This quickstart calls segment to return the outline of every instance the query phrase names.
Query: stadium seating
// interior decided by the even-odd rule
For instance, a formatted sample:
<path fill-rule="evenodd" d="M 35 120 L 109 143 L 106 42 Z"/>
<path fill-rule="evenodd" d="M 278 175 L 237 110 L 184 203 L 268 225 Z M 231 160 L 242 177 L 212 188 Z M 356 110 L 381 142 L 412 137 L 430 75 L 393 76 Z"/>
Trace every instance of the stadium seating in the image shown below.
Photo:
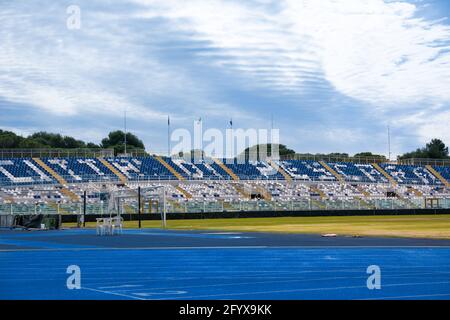
<path fill-rule="evenodd" d="M 336 177 L 334 176 L 321 165 L 318 161 L 306 160 L 290 160 L 286 161 L 280 161 L 279 164 L 292 178 L 296 180 L 309 181 L 336 181 Z"/>
<path fill-rule="evenodd" d="M 0 159 L 0 185 L 19 185 L 23 184 L 44 183 L 55 183 L 56 181 L 30 158 L 14 159 Z"/>
<path fill-rule="evenodd" d="M 230 176 L 220 167 L 211 159 L 193 159 L 189 161 L 185 159 L 181 158 L 179 159 L 168 159 L 167 162 L 173 166 L 177 171 L 185 177 L 190 179 L 217 180 L 229 180 Z"/>
<path fill-rule="evenodd" d="M 370 164 L 359 164 L 339 162 L 328 162 L 328 165 L 344 178 L 345 181 L 354 182 L 380 183 L 386 183 L 389 181 L 385 177 Z"/>
<path fill-rule="evenodd" d="M 261 161 L 257 161 L 241 162 L 235 159 L 223 159 L 222 162 L 229 168 L 242 180 L 266 179 L 275 180 L 285 180 L 282 174 L 275 170 L 268 164 Z"/>
<path fill-rule="evenodd" d="M 148 156 L 144 157 L 114 157 L 102 159 L 77 157 L 31 159 L 33 158 L 0 159 L 0 203 L 7 203 L 12 200 L 18 203 L 52 203 L 69 204 L 82 198 L 84 191 L 88 190 L 87 203 L 98 203 L 105 192 L 101 186 L 107 185 L 107 192 L 124 189 L 135 189 L 139 187 L 166 185 L 168 200 L 178 203 L 222 202 L 256 201 L 261 198 L 270 201 L 292 201 L 292 207 L 297 206 L 323 208 L 322 200 L 326 199 L 331 207 L 342 208 L 346 205 L 345 201 L 359 201 L 365 208 L 374 205 L 374 201 L 380 201 L 377 206 L 389 208 L 392 204 L 392 192 L 402 199 L 429 198 L 450 199 L 450 189 L 442 183 L 442 179 L 450 180 L 450 168 L 437 166 L 433 169 L 417 165 L 379 164 L 379 165 L 336 162 L 322 163 L 310 160 L 285 160 L 277 162 L 284 171 L 284 175 L 272 167 L 269 163 L 262 161 L 239 162 L 235 160 L 225 159 L 216 162 L 211 159 L 191 161 L 181 158 Z M 380 171 L 384 171 L 399 185 L 393 185 Z M 76 205 L 65 210 L 69 212 L 80 212 Z M 240 181 L 235 181 L 236 175 Z M 439 173 L 441 180 L 436 177 Z M 332 172 L 337 173 L 337 177 Z"/>
<path fill-rule="evenodd" d="M 111 158 L 105 159 L 130 180 L 134 181 L 137 180 L 176 180 L 176 177 L 163 165 L 157 160 L 153 157 L 132 157 Z"/>
<path fill-rule="evenodd" d="M 15 185 L 39 183 L 56 183 L 57 179 L 48 170 L 52 171 L 63 178 L 68 183 L 83 183 L 91 181 L 118 181 L 117 173 L 122 174 L 128 181 L 159 180 L 175 180 L 180 176 L 187 180 L 232 180 L 230 174 L 234 174 L 241 180 L 286 180 L 282 173 L 275 170 L 266 162 L 261 161 L 239 162 L 234 159 L 222 159 L 223 166 L 210 159 L 206 159 L 193 162 L 182 159 L 161 157 L 160 161 L 152 156 L 145 157 L 125 157 L 107 158 L 106 161 L 95 158 L 43 158 L 41 163 L 30 158 L 16 159 L 0 159 L 0 185 Z M 292 179 L 300 181 L 337 182 L 337 178 L 328 170 L 334 171 L 347 182 L 364 183 L 389 183 L 388 179 L 371 164 L 362 164 L 339 162 L 332 162 L 322 165 L 319 161 L 305 160 L 285 160 L 277 162 L 280 166 Z M 424 185 L 442 185 L 441 180 L 434 176 L 432 172 L 423 166 L 388 164 L 380 164 L 381 168 L 399 184 Z M 437 166 L 433 168 L 445 179 L 450 180 L 450 168 Z"/>
<path fill-rule="evenodd" d="M 449 182 L 450 182 L 450 167 L 440 166 L 433 166 L 434 169 L 445 179 Z"/>
<path fill-rule="evenodd" d="M 96 181 L 112 181 L 116 179 L 113 173 L 97 159 L 93 158 L 77 158 L 70 157 L 66 158 L 42 158 L 41 160 L 49 167 L 69 183 Z"/>
<path fill-rule="evenodd" d="M 400 184 L 425 185 L 440 185 L 443 183 L 430 173 L 425 167 L 419 166 L 407 165 L 385 164 L 380 164 L 381 167 Z"/>

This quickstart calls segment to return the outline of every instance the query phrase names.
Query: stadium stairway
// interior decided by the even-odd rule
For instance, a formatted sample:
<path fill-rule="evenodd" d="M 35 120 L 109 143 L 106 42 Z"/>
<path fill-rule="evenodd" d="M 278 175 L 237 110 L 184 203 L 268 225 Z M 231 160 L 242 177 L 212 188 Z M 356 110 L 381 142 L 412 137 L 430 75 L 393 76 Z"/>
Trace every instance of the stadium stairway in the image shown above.
<path fill-rule="evenodd" d="M 178 185 L 174 187 L 188 199 L 191 199 L 192 197 L 192 195 L 180 186 Z"/>
<path fill-rule="evenodd" d="M 232 177 L 233 180 L 238 181 L 239 179 L 239 177 L 228 167 L 221 161 L 219 159 L 213 158 L 214 162 L 224 170 L 228 175 Z"/>
<path fill-rule="evenodd" d="M 316 187 L 311 185 L 310 188 L 310 192 L 312 192 L 320 195 L 320 197 L 322 200 L 328 197 L 326 195 L 323 191 Z"/>
<path fill-rule="evenodd" d="M 98 158 L 98 160 L 112 172 L 114 173 L 123 184 L 127 183 L 127 178 L 121 173 L 111 164 L 103 158 Z"/>
<path fill-rule="evenodd" d="M 170 165 L 160 156 L 154 156 L 154 158 L 158 161 L 165 167 L 179 180 L 185 180 L 185 178 L 179 173 Z"/>
<path fill-rule="evenodd" d="M 446 187 L 450 187 L 450 183 L 438 172 L 430 165 L 425 165 L 426 169 L 443 183 Z"/>
<path fill-rule="evenodd" d="M 272 200 L 272 194 L 262 186 L 256 185 L 255 188 L 258 193 L 261 194 L 261 195 L 265 200 L 270 201 Z"/>
<path fill-rule="evenodd" d="M 292 181 L 292 178 L 281 166 L 274 163 L 270 160 L 268 160 L 268 164 L 271 166 L 280 173 L 281 173 L 285 180 L 289 183 L 293 182 Z"/>
<path fill-rule="evenodd" d="M 355 197 L 355 199 L 359 202 L 361 206 L 367 209 L 375 209 L 375 206 L 367 202 L 367 201 L 360 197 Z"/>
<path fill-rule="evenodd" d="M 57 205 L 59 204 L 53 201 L 49 201 L 51 202 L 48 202 L 49 206 L 53 208 L 57 213 L 62 214 L 71 214 L 71 212 L 63 208 L 60 208 L 62 207 Z"/>
<path fill-rule="evenodd" d="M 411 186 L 408 188 L 418 197 L 423 197 L 423 193 L 417 189 Z"/>
<path fill-rule="evenodd" d="M 234 183 L 232 184 L 236 191 L 240 193 L 244 198 L 249 199 L 251 198 L 251 194 L 246 191 L 244 186 L 238 183 Z"/>
<path fill-rule="evenodd" d="M 357 186 L 357 190 L 363 194 L 365 198 L 366 197 L 370 197 L 371 196 L 370 193 L 365 190 L 361 186 Z"/>
<path fill-rule="evenodd" d="M 55 178 L 62 187 L 61 192 L 62 193 L 69 197 L 71 200 L 75 201 L 79 201 L 80 197 L 75 193 L 69 190 L 67 187 L 68 184 L 65 179 L 58 174 L 40 159 L 38 158 L 33 158 L 34 163 L 35 162 L 42 168 Z"/>
<path fill-rule="evenodd" d="M 372 163 L 373 167 L 389 180 L 390 183 L 395 186 L 397 185 L 397 183 L 392 176 L 391 176 L 382 168 L 376 163 Z"/>
<path fill-rule="evenodd" d="M 320 164 L 328 171 L 334 176 L 335 176 L 338 181 L 342 183 L 345 183 L 345 181 L 341 175 L 339 174 L 326 163 L 323 161 L 319 161 Z"/>

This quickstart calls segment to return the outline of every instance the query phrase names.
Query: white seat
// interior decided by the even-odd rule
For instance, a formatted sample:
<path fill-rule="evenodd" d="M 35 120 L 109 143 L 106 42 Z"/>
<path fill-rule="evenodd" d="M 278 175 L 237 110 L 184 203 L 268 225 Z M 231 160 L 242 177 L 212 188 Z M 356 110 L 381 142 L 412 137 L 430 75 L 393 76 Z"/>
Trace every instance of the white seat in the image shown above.
<path fill-rule="evenodd" d="M 96 221 L 96 229 L 97 235 L 106 235 L 111 234 L 111 219 L 109 218 L 97 218 Z"/>
<path fill-rule="evenodd" d="M 117 216 L 113 218 L 112 217 L 110 225 L 111 227 L 111 232 L 112 236 L 116 231 L 118 235 L 123 233 L 123 218 L 119 216 Z"/>

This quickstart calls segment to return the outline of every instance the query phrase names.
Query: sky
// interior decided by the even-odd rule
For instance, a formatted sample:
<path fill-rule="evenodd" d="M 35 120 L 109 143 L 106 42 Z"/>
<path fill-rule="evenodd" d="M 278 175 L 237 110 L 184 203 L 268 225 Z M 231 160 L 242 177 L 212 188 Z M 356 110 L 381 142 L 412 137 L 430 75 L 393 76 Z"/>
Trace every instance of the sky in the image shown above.
<path fill-rule="evenodd" d="M 26 135 L 42 129 L 98 143 L 111 131 L 124 128 L 123 114 L 127 110 L 127 129 L 142 139 L 148 151 L 161 152 L 167 149 L 167 118 L 170 114 L 171 129 L 181 128 L 192 129 L 194 120 L 201 117 L 204 129 L 213 128 L 225 130 L 232 118 L 234 128 L 270 128 L 273 118 L 273 126 L 280 129 L 280 142 L 301 153 L 345 152 L 351 154 L 366 151 L 388 155 L 387 129 L 390 125 L 392 157 L 422 146 L 432 138 L 439 138 L 450 145 L 450 40 L 449 3 L 445 0 L 402 1 L 372 0 L 196 0 L 50 1 L 0 0 L 0 128 Z M 74 14 L 71 5 L 79 9 L 79 16 Z M 75 16 L 79 25 L 70 24 Z"/>

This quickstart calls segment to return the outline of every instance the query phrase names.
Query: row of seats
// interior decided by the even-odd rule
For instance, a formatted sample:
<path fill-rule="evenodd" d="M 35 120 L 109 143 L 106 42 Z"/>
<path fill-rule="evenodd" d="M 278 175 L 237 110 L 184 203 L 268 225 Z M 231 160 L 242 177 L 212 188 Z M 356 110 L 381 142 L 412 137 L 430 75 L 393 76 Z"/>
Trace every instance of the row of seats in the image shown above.
<path fill-rule="evenodd" d="M 9 187 L 0 187 L 0 203 L 31 203 L 50 202 L 63 204 L 80 203 L 83 199 L 85 191 L 87 195 L 86 201 L 90 203 L 104 203 L 107 207 L 109 195 L 115 192 L 125 191 L 134 202 L 137 198 L 137 188 L 141 187 L 142 197 L 148 206 L 149 199 L 158 199 L 162 202 L 162 193 L 165 189 L 167 201 L 180 203 L 189 202 L 234 202 L 256 200 L 261 199 L 278 202 L 301 201 L 345 200 L 360 201 L 363 206 L 367 206 L 369 200 L 389 200 L 393 198 L 410 199 L 415 201 L 424 202 L 424 198 L 450 199 L 450 188 L 442 186 L 433 186 L 421 185 L 413 186 L 364 183 L 360 184 L 329 182 L 303 182 L 289 183 L 285 181 L 267 180 L 250 180 L 237 182 L 233 181 L 210 181 L 154 181 L 130 182 L 124 185 L 118 185 L 114 183 L 97 184 L 83 183 L 75 183 L 67 186 L 70 191 L 78 196 L 79 201 L 74 201 L 72 197 L 63 192 L 60 186 L 51 184 L 37 187 L 23 186 Z"/>
<path fill-rule="evenodd" d="M 146 157 L 127 157 L 107 158 L 103 160 L 96 158 L 42 158 L 43 165 L 31 158 L 11 159 L 0 159 L 0 185 L 52 184 L 58 181 L 58 176 L 62 177 L 67 183 L 80 183 L 104 181 L 116 181 L 118 177 L 114 172 L 119 172 L 130 181 L 157 180 L 177 180 L 177 175 L 189 180 L 231 180 L 232 178 L 222 165 L 210 159 L 193 162 L 183 159 L 161 158 L 150 156 Z M 336 174 L 347 182 L 368 183 L 389 183 L 386 173 L 398 183 L 408 185 L 443 185 L 442 181 L 431 172 L 423 166 L 388 164 L 380 164 L 382 173 L 373 164 L 359 164 L 340 162 L 331 162 L 324 164 L 318 161 L 306 160 L 284 160 L 274 163 L 279 165 L 292 180 L 306 181 L 329 182 L 338 181 Z M 234 159 L 221 159 L 224 165 L 234 173 L 241 180 L 285 180 L 285 176 L 265 161 L 250 161 L 242 163 Z M 450 182 L 450 167 L 441 167 L 435 166 L 434 169 L 445 179 Z"/>
<path fill-rule="evenodd" d="M 440 185 L 443 183 L 424 167 L 419 166 L 407 165 L 380 164 L 380 166 L 391 176 L 400 184 L 428 185 Z"/>
<path fill-rule="evenodd" d="M 339 174 L 343 177 L 345 181 L 356 182 L 379 183 L 387 183 L 388 179 L 381 174 L 373 165 L 369 164 L 358 164 L 341 162 L 337 162 L 331 163 L 331 162 L 327 164 Z"/>

